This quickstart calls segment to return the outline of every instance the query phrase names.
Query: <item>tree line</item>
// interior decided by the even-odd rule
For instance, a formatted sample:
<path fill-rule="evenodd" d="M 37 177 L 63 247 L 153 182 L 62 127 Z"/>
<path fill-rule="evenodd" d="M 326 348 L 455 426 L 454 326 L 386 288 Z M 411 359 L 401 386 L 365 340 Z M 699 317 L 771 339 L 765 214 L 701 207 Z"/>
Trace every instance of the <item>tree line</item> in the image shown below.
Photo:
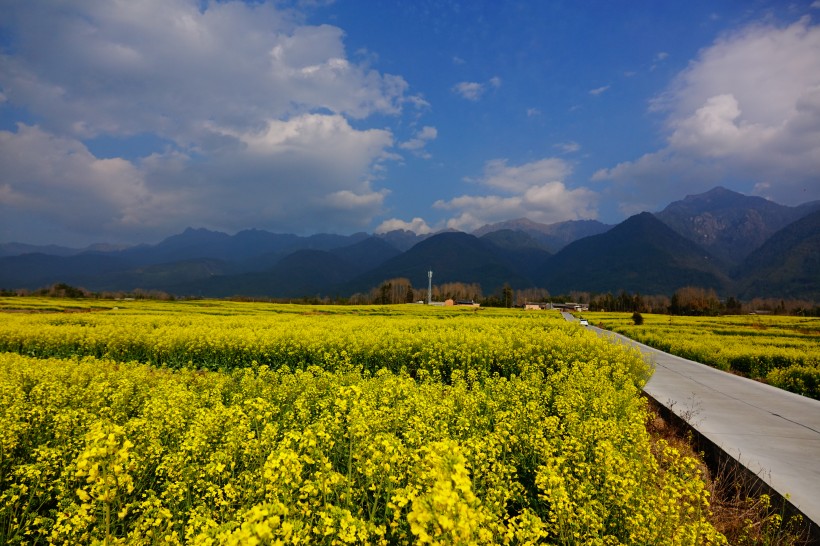
<path fill-rule="evenodd" d="M 820 316 L 820 307 L 814 302 L 796 299 L 758 298 L 742 301 L 732 296 L 720 298 L 715 290 L 693 286 L 680 287 L 671 297 L 664 295 L 646 295 L 624 291 L 616 294 L 573 291 L 568 294 L 552 295 L 544 288 L 512 289 L 508 283 L 492 294 L 484 294 L 480 285 L 456 282 L 432 285 L 432 301 L 458 300 L 471 300 L 487 307 L 520 307 L 527 303 L 560 303 L 573 302 L 587 305 L 591 311 L 613 311 L 681 315 L 712 315 L 762 313 Z M 415 289 L 407 278 L 396 278 L 384 282 L 367 293 L 356 294 L 343 303 L 360 304 L 394 304 L 426 301 L 427 289 Z"/>
<path fill-rule="evenodd" d="M 709 316 L 757 313 L 766 313 L 811 316 L 820 316 L 820 307 L 814 302 L 796 299 L 756 298 L 744 302 L 732 296 L 721 299 L 714 290 L 700 287 L 687 286 L 679 289 L 670 297 L 663 295 L 644 295 L 623 291 L 616 296 L 611 293 L 601 294 L 575 293 L 576 301 L 587 304 L 591 311 L 613 311 L 681 315 Z"/>
<path fill-rule="evenodd" d="M 560 303 L 573 302 L 588 306 L 591 311 L 607 311 L 683 315 L 712 315 L 762 313 L 810 316 L 820 316 L 820 304 L 805 300 L 777 298 L 756 298 L 746 301 L 741 301 L 731 296 L 722 300 L 713 289 L 691 286 L 681 287 L 671 297 L 664 295 L 646 295 L 624 291 L 616 294 L 573 291 L 567 294 L 551 295 L 548 290 L 541 288 L 513 289 L 508 283 L 490 294 L 485 294 L 478 283 L 451 282 L 432 285 L 432 300 L 438 302 L 447 300 L 476 302 L 486 307 L 521 307 L 528 303 Z M 365 292 L 356 293 L 350 296 L 308 296 L 300 298 L 253 297 L 242 295 L 232 296 L 231 300 L 316 304 L 384 305 L 423 302 L 427 301 L 427 287 L 415 288 L 407 278 L 400 277 L 387 280 Z M 182 298 L 162 291 L 137 289 L 129 292 L 117 291 L 94 292 L 64 283 L 58 283 L 36 290 L 0 290 L 0 297 L 27 296 L 103 299 L 121 299 L 125 298 L 163 300 L 186 299 L 203 299 L 199 297 Z"/>

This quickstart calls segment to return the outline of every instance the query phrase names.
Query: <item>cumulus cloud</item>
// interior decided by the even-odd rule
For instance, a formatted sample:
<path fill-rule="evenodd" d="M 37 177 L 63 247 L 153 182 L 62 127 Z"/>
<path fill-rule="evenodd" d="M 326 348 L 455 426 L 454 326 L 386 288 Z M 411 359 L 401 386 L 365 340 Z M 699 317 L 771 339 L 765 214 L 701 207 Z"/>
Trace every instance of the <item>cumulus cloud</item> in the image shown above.
<path fill-rule="evenodd" d="M 477 82 L 467 82 L 467 81 L 458 83 L 452 87 L 452 91 L 461 96 L 463 98 L 475 102 L 481 99 L 488 87 L 498 88 L 502 85 L 502 81 L 499 77 L 494 76 L 485 83 Z"/>
<path fill-rule="evenodd" d="M 474 101 L 478 101 L 484 93 L 485 88 L 484 84 L 476 82 L 461 82 L 452 87 L 453 91 L 468 100 Z"/>
<path fill-rule="evenodd" d="M 608 90 L 609 90 L 611 86 L 609 85 L 605 85 L 607 86 L 604 86 L 592 89 L 589 92 L 590 95 L 597 96 L 602 94 Z"/>
<path fill-rule="evenodd" d="M 5 165 L 0 180 L 0 210 L 9 223 L 26 217 L 40 218 L 54 229 L 67 229 L 91 240 L 99 240 L 100 234 L 136 240 L 156 239 L 192 224 L 232 231 L 252 226 L 291 231 L 300 226 L 329 230 L 339 225 L 363 230 L 373 217 L 381 213 L 387 190 L 374 188 L 368 173 L 371 165 L 380 163 L 383 150 L 391 145 L 392 135 L 385 130 L 354 130 L 343 117 L 308 114 L 286 121 L 271 120 L 260 131 L 225 136 L 238 144 L 196 159 L 178 152 L 157 153 L 138 161 L 96 158 L 80 140 L 52 134 L 37 127 L 19 125 L 16 132 L 0 131 L 0 164 Z"/>
<path fill-rule="evenodd" d="M 547 158 L 522 165 L 509 165 L 506 159 L 489 160 L 485 165 L 483 176 L 474 182 L 498 193 L 479 195 L 464 195 L 448 200 L 439 200 L 434 203 L 435 208 L 456 213 L 446 223 L 446 227 L 469 232 L 483 225 L 517 217 L 526 217 L 534 221 L 550 223 L 583 218 L 596 218 L 598 194 L 586 188 L 568 188 L 562 180 L 573 172 L 571 165 L 560 158 Z"/>
<path fill-rule="evenodd" d="M 687 118 L 680 120 L 668 140 L 671 147 L 697 155 L 708 157 L 729 157 L 760 149 L 762 145 L 771 140 L 778 128 L 743 120 L 737 99 L 731 93 L 709 97 L 704 105 Z"/>
<path fill-rule="evenodd" d="M 218 217 L 220 224 L 232 229 L 240 229 L 248 224 L 286 230 L 293 226 L 306 225 L 318 230 L 329 230 L 338 225 L 361 229 L 380 211 L 387 190 L 373 189 L 373 166 L 384 160 L 385 151 L 392 145 L 392 133 L 380 129 L 356 130 L 340 115 L 305 114 L 286 121 L 270 120 L 257 131 L 225 135 L 238 141 L 238 149 L 214 154 L 207 160 L 191 168 L 203 182 L 199 190 L 208 203 L 219 203 Z"/>
<path fill-rule="evenodd" d="M 78 135 L 156 133 L 183 145 L 200 140 L 202 121 L 238 128 L 254 125 L 259 118 L 279 118 L 322 108 L 360 120 L 374 113 L 398 113 L 408 85 L 401 77 L 380 73 L 346 59 L 342 30 L 332 26 L 301 26 L 271 4 L 250 5 L 239 2 L 211 3 L 201 12 L 197 1 L 183 0 L 113 3 L 102 0 L 89 0 L 58 11 L 50 4 L 12 3 L 3 16 L 14 19 L 19 30 L 14 54 L 0 57 L 0 82 L 10 101 L 39 113 L 52 129 L 70 131 Z"/>
<path fill-rule="evenodd" d="M 578 151 L 582 148 L 579 143 L 572 141 L 567 142 L 559 143 L 554 146 L 563 152 L 566 154 L 573 153 Z"/>
<path fill-rule="evenodd" d="M 483 176 L 477 181 L 481 184 L 488 187 L 505 191 L 519 193 L 546 181 L 562 180 L 572 172 L 571 164 L 559 158 L 548 158 L 516 166 L 509 166 L 507 159 L 497 159 L 486 161 Z"/>
<path fill-rule="evenodd" d="M 820 28 L 804 18 L 788 26 L 754 25 L 721 37 L 679 74 L 667 91 L 651 101 L 651 110 L 666 115 L 667 143 L 662 149 L 596 173 L 593 179 L 614 182 L 613 190 L 621 197 L 654 195 L 651 201 L 655 206 L 680 193 L 676 186 L 686 183 L 693 191 L 704 190 L 728 180 L 739 181 L 749 191 L 789 205 L 820 198 L 817 174 L 820 170 Z"/>
<path fill-rule="evenodd" d="M 60 226 L 88 235 L 104 230 L 121 231 L 133 228 L 146 221 L 145 210 L 168 214 L 167 202 L 151 193 L 144 176 L 137 165 L 123 159 L 101 159 L 94 157 L 82 143 L 74 139 L 56 136 L 37 127 L 19 124 L 16 132 L 0 131 L 0 164 L 4 165 L 0 179 L 0 209 L 6 222 L 42 217 L 53 228 Z"/>
<path fill-rule="evenodd" d="M 431 233 L 433 232 L 433 228 L 428 225 L 426 221 L 418 217 L 414 217 L 410 222 L 395 218 L 384 221 L 375 229 L 375 233 L 385 233 L 397 230 L 402 230 L 411 231 L 419 235 Z"/>
<path fill-rule="evenodd" d="M 69 222 L 68 215 L 56 215 L 66 226 L 99 221 L 98 233 L 115 224 L 166 225 L 164 203 L 171 203 L 175 225 L 204 225 L 218 229 L 247 227 L 345 230 L 360 228 L 379 212 L 388 190 L 375 188 L 378 173 L 395 142 L 390 130 L 365 128 L 371 116 L 399 116 L 405 107 L 426 109 L 429 105 L 420 95 L 408 95 L 408 83 L 400 76 L 382 73 L 347 56 L 342 29 L 329 25 L 307 26 L 297 9 L 280 10 L 276 3 L 202 2 L 194 0 L 149 0 L 138 2 L 86 0 L 59 7 L 52 3 L 12 2 L 4 7 L 4 19 L 12 44 L 0 56 L 0 85 L 3 103 L 30 112 L 38 124 L 2 133 L 7 145 L 29 146 L 30 154 L 7 155 L 0 179 L 3 203 L 13 202 L 30 214 L 45 214 L 51 210 L 32 190 L 40 185 L 52 188 L 45 195 L 57 208 L 63 192 L 83 197 L 89 211 L 106 211 Z M 147 134 L 171 146 L 139 161 L 94 158 L 89 141 L 95 137 L 136 138 Z M 35 151 L 47 158 L 41 167 L 32 164 L 29 157 Z M 426 128 L 416 138 L 425 143 L 435 137 Z"/>
<path fill-rule="evenodd" d="M 278 155 L 281 159 L 300 163 L 305 160 L 315 161 L 317 155 L 324 157 L 326 162 L 345 172 L 353 173 L 362 171 L 378 157 L 382 150 L 392 145 L 392 133 L 381 129 L 355 130 L 342 115 L 303 114 L 287 120 L 269 119 L 260 130 L 239 133 L 226 130 L 221 133 L 235 138 L 244 144 L 243 155 L 260 157 L 265 161 L 276 161 Z"/>
<path fill-rule="evenodd" d="M 425 146 L 431 141 L 436 139 L 438 135 L 437 128 L 430 126 L 425 126 L 417 132 L 413 138 L 399 144 L 399 148 L 408 150 L 417 155 L 428 159 L 432 156 L 424 150 Z"/>

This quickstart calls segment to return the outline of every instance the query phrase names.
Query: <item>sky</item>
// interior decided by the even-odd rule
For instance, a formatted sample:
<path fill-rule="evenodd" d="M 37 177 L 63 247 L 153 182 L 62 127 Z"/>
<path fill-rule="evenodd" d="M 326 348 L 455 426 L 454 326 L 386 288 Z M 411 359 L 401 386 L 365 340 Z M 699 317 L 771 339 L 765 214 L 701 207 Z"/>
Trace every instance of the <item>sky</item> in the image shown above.
<path fill-rule="evenodd" d="M 648 0 L 528 1 L 365 0 L 241 1 L 176 0 L 4 0 L 0 28 L 0 242 L 67 245 L 155 243 L 190 226 L 232 233 L 251 228 L 295 234 L 374 232 L 407 229 L 423 234 L 449 228 L 469 232 L 485 224 L 526 217 L 541 224 L 591 218 L 613 225 L 640 211 L 658 212 L 671 202 L 719 186 L 793 206 L 820 198 L 820 0 L 690 0 L 682 2 Z"/>

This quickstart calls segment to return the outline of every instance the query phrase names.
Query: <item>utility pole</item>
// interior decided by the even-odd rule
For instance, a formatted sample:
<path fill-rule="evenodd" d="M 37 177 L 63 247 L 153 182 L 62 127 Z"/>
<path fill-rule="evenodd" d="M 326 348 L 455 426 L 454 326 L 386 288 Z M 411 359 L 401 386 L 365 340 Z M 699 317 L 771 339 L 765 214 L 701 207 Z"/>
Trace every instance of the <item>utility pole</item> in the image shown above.
<path fill-rule="evenodd" d="M 431 304 L 432 294 L 432 277 L 433 273 L 432 270 L 428 270 L 428 281 L 427 300 L 427 304 L 429 305 Z"/>

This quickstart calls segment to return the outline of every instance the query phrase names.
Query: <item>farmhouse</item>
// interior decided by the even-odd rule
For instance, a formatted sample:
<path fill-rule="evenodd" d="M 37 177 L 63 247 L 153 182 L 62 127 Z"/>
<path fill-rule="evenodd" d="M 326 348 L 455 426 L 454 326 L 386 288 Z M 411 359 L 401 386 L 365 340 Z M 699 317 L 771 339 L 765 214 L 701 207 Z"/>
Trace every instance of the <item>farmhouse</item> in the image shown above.
<path fill-rule="evenodd" d="M 551 310 L 555 308 L 552 303 L 546 302 L 524 302 L 526 303 L 516 305 L 516 307 L 525 310 Z"/>
<path fill-rule="evenodd" d="M 475 302 L 472 300 L 455 300 L 449 297 L 443 304 L 446 306 L 463 306 L 476 307 L 480 307 L 480 304 Z"/>
<path fill-rule="evenodd" d="M 558 303 L 552 304 L 554 309 L 569 311 L 574 311 L 581 312 L 589 310 L 588 305 L 578 303 L 570 302 L 564 303 Z"/>

